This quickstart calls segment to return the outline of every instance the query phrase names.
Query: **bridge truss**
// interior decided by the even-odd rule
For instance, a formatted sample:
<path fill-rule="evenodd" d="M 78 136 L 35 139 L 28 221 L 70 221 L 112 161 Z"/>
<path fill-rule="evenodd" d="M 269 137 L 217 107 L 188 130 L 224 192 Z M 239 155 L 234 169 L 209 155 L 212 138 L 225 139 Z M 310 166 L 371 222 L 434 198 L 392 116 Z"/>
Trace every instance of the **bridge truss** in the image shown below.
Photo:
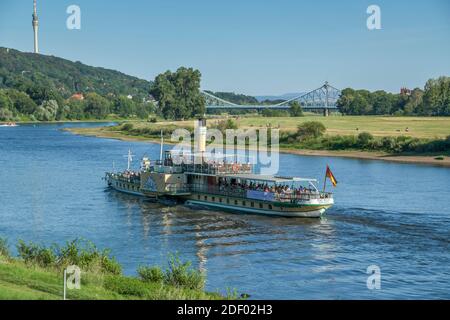
<path fill-rule="evenodd" d="M 207 109 L 289 109 L 292 102 L 296 101 L 306 110 L 323 110 L 327 115 L 329 110 L 337 109 L 337 102 L 340 96 L 341 92 L 340 90 L 332 86 L 327 82 L 319 88 L 280 103 L 271 105 L 239 105 L 225 100 L 203 91 L 202 93 L 205 97 Z"/>

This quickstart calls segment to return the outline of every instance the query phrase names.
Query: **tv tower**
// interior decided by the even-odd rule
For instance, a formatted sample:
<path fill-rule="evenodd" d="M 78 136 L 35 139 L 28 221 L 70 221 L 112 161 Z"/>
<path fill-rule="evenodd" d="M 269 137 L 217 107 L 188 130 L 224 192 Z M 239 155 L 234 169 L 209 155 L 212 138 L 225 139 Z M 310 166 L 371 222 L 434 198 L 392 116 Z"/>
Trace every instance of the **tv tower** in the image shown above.
<path fill-rule="evenodd" d="M 38 25 L 39 25 L 37 13 L 37 7 L 36 0 L 34 0 L 34 8 L 32 18 L 33 16 L 32 23 L 34 34 L 34 53 L 39 53 L 38 38 Z"/>

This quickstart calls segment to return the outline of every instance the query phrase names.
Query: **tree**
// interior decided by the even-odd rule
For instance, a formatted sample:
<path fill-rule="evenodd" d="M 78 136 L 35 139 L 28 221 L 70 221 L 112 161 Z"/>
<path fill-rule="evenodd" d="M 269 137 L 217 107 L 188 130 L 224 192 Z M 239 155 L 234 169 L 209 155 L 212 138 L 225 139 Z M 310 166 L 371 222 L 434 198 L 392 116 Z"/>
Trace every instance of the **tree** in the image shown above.
<path fill-rule="evenodd" d="M 346 88 L 341 92 L 341 96 L 339 98 L 337 102 L 337 107 L 340 112 L 345 115 L 346 114 L 352 114 L 352 111 L 350 107 L 354 99 L 355 94 L 354 90 L 350 88 Z"/>
<path fill-rule="evenodd" d="M 122 96 L 118 96 L 114 101 L 112 105 L 112 112 L 119 115 L 123 117 L 126 117 L 134 114 L 135 108 L 135 104 L 133 100 L 128 98 L 129 97 Z"/>
<path fill-rule="evenodd" d="M 384 91 L 377 91 L 370 94 L 370 99 L 372 100 L 373 110 L 373 114 L 378 115 L 386 115 L 391 114 L 392 106 L 392 102 L 389 96 L 389 94 Z"/>
<path fill-rule="evenodd" d="M 85 98 L 85 109 L 84 111 L 91 116 L 97 118 L 97 119 L 101 119 L 105 117 L 109 114 L 110 110 L 110 102 L 106 99 L 96 93 L 88 93 Z"/>
<path fill-rule="evenodd" d="M 0 90 L 0 109 L 10 110 L 8 109 L 10 109 L 12 105 L 11 101 L 4 90 Z"/>
<path fill-rule="evenodd" d="M 290 103 L 290 113 L 292 117 L 302 117 L 303 115 L 303 110 L 299 102 L 298 101 L 294 101 Z"/>
<path fill-rule="evenodd" d="M 52 121 L 56 119 L 56 116 L 58 112 L 58 103 L 54 100 L 48 100 L 50 101 L 45 101 L 42 105 L 38 107 L 34 114 L 35 118 L 40 121 Z"/>
<path fill-rule="evenodd" d="M 62 101 L 62 97 L 59 94 L 48 87 L 37 85 L 34 86 L 27 89 L 27 93 L 32 100 L 38 105 L 40 105 L 45 101 L 55 100 L 59 103 L 63 102 Z"/>
<path fill-rule="evenodd" d="M 175 120 L 190 118 L 197 115 L 201 115 L 205 113 L 205 101 L 200 92 L 200 83 L 201 75 L 199 71 L 191 68 L 180 67 L 175 73 L 168 71 L 156 77 L 150 91 L 159 104 L 160 113 L 167 119 L 177 119 Z"/>
<path fill-rule="evenodd" d="M 8 109 L 4 108 L 0 108 L 0 121 L 8 121 L 13 119 L 13 113 Z"/>
<path fill-rule="evenodd" d="M 450 77 L 441 77 L 437 79 L 432 79 L 428 80 L 425 86 L 425 90 L 423 98 L 424 105 L 425 111 L 428 115 L 438 115 L 442 116 L 446 115 L 450 115 Z"/>
<path fill-rule="evenodd" d="M 303 139 L 318 138 L 322 136 L 323 136 L 326 131 L 326 127 L 320 122 L 314 121 L 308 121 L 310 122 L 305 122 L 299 125 L 297 131 L 297 137 Z"/>
<path fill-rule="evenodd" d="M 32 114 L 36 111 L 37 107 L 36 103 L 25 93 L 14 89 L 9 89 L 11 90 L 7 90 L 6 94 L 10 99 L 12 103 L 12 105 L 17 112 L 23 114 Z"/>
<path fill-rule="evenodd" d="M 418 88 L 414 89 L 404 105 L 404 113 L 407 115 L 421 114 L 425 114 L 425 110 L 423 108 L 423 97 L 424 93 L 422 89 Z"/>
<path fill-rule="evenodd" d="M 85 111 L 85 105 L 84 101 L 77 100 L 73 99 L 69 99 L 67 102 L 66 107 L 67 105 L 68 109 L 66 109 L 65 117 L 70 120 L 81 120 L 85 118 L 85 114 L 84 109 Z"/>

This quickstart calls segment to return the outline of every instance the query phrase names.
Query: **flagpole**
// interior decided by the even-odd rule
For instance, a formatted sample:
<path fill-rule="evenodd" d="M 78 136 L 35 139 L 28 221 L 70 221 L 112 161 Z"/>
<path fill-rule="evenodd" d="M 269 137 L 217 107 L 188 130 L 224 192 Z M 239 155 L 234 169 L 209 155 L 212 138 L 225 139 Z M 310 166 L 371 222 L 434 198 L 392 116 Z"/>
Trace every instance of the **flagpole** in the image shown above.
<path fill-rule="evenodd" d="M 325 193 L 326 186 L 327 172 L 328 171 L 326 171 L 324 179 L 324 182 L 323 193 Z"/>

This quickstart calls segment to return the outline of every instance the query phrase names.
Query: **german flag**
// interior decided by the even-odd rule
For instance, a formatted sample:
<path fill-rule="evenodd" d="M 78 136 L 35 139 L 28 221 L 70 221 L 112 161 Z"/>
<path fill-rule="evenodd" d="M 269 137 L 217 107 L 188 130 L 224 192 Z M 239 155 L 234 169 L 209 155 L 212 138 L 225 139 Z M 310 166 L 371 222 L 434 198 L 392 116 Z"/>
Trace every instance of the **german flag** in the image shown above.
<path fill-rule="evenodd" d="M 327 166 L 326 175 L 327 179 L 328 177 L 335 188 L 337 184 L 338 183 L 332 172 L 329 167 L 330 166 Z"/>

